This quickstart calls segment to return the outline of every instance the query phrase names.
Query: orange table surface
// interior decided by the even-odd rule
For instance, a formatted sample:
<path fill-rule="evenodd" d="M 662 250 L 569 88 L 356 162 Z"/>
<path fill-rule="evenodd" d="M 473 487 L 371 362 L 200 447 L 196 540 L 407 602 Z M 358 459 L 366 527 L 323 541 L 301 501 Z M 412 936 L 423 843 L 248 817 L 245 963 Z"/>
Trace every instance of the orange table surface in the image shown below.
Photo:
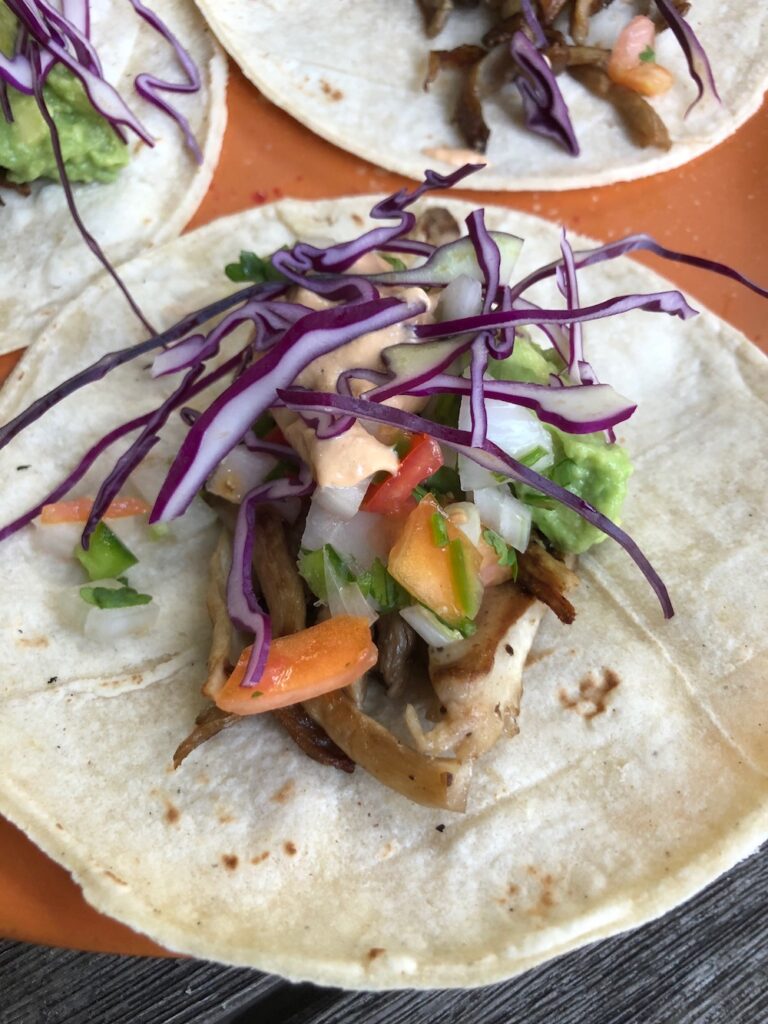
<path fill-rule="evenodd" d="M 715 150 L 677 170 L 643 180 L 596 189 L 565 192 L 484 193 L 456 191 L 463 197 L 538 214 L 605 241 L 644 230 L 668 247 L 722 261 L 767 284 L 768 190 L 768 102 L 742 129 Z M 189 227 L 199 226 L 214 218 L 286 196 L 311 199 L 344 195 L 391 192 L 407 181 L 348 154 L 317 137 L 266 100 L 233 67 L 229 90 L 229 120 L 222 156 L 209 192 Z M 155 943 L 91 909 L 67 872 L 44 855 L 11 824 L 0 817 L 0 936 L 87 950 L 149 955 L 164 953 Z M 734 282 L 647 255 L 641 258 L 742 331 L 764 350 L 768 350 L 768 303 Z M 16 356 L 0 357 L 0 380 L 9 372 Z"/>

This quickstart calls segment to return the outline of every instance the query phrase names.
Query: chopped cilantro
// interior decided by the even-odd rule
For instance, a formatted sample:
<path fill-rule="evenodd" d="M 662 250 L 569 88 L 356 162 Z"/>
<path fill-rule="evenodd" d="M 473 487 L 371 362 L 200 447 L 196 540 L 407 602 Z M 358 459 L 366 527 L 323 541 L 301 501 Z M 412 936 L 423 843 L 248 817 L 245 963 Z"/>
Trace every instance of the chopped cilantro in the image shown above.
<path fill-rule="evenodd" d="M 530 507 L 551 510 L 557 508 L 558 504 L 556 500 L 545 495 L 534 491 L 526 487 L 520 487 L 517 493 L 517 498 Z"/>
<path fill-rule="evenodd" d="M 431 492 L 443 495 L 450 495 L 458 500 L 463 494 L 458 473 L 454 468 L 444 465 L 429 477 L 422 482 L 422 486 Z"/>
<path fill-rule="evenodd" d="M 463 618 L 457 622 L 453 622 L 449 625 L 442 619 L 436 615 L 435 618 L 449 629 L 455 630 L 461 634 L 465 638 L 471 636 L 476 632 L 477 626 L 475 622 L 468 618 Z M 430 608 L 433 615 L 435 614 Z"/>
<path fill-rule="evenodd" d="M 428 489 L 422 485 L 417 485 L 411 492 L 414 499 L 419 502 L 429 493 Z"/>
<path fill-rule="evenodd" d="M 408 270 L 407 269 L 406 265 L 402 260 L 397 257 L 388 255 L 384 253 L 379 253 L 382 259 L 391 266 L 394 271 L 399 272 Z"/>
<path fill-rule="evenodd" d="M 291 476 L 295 474 L 295 467 L 292 463 L 285 460 L 279 460 L 275 466 L 271 469 L 264 479 L 265 483 Z"/>
<path fill-rule="evenodd" d="M 547 449 L 541 446 L 536 446 L 517 460 L 527 467 L 532 467 L 539 461 L 548 454 Z"/>
<path fill-rule="evenodd" d="M 262 439 L 275 428 L 276 424 L 273 415 L 268 411 L 264 411 L 257 419 L 253 425 L 254 432 L 258 438 Z"/>
<path fill-rule="evenodd" d="M 412 602 L 412 598 L 398 582 L 391 575 L 384 564 L 377 558 L 369 569 L 358 574 L 356 581 L 364 596 L 371 599 L 380 611 L 385 612 L 393 611 L 406 606 Z"/>
<path fill-rule="evenodd" d="M 509 566 L 512 570 L 512 575 L 513 579 L 517 579 L 517 554 L 515 550 L 512 546 L 507 544 L 501 536 L 490 528 L 485 528 L 482 532 L 483 538 L 494 551 L 498 559 L 499 565 L 504 566 Z"/>
<path fill-rule="evenodd" d="M 80 597 L 87 603 L 102 609 L 114 609 L 149 604 L 153 598 L 149 595 L 140 593 L 121 580 L 124 584 L 119 588 L 92 586 L 84 586 L 79 589 Z"/>
<path fill-rule="evenodd" d="M 461 399 L 459 395 L 447 393 L 432 396 L 421 414 L 425 418 L 443 426 L 456 427 L 458 423 Z"/>
<path fill-rule="evenodd" d="M 321 601 L 327 601 L 327 592 L 325 574 L 325 560 L 327 559 L 330 567 L 335 576 L 344 583 L 356 583 L 365 597 L 371 599 L 382 612 L 392 611 L 410 604 L 412 600 L 406 592 L 389 573 L 384 564 L 377 558 L 369 569 L 356 572 L 331 545 L 326 545 L 322 548 L 313 551 L 303 550 L 300 554 L 298 561 L 299 571 L 314 595 Z"/>
<path fill-rule="evenodd" d="M 393 446 L 398 457 L 402 461 L 412 448 L 412 439 L 409 435 L 401 434 L 395 441 Z"/>
<path fill-rule="evenodd" d="M 655 62 L 656 57 L 655 52 L 650 45 L 646 45 L 645 49 L 639 54 L 639 58 L 641 62 L 648 63 Z"/>
<path fill-rule="evenodd" d="M 250 251 L 241 251 L 239 262 L 227 264 L 225 268 L 226 276 L 233 282 L 245 282 L 264 283 L 270 281 L 284 281 L 283 275 L 275 269 L 271 261 L 271 257 L 262 258 Z"/>

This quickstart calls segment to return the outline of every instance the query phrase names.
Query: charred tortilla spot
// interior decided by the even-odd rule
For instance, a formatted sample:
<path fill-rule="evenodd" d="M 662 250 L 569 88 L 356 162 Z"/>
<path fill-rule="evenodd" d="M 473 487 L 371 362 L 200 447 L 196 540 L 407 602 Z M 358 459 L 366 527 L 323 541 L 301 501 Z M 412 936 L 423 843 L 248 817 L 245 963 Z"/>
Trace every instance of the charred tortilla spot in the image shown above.
<path fill-rule="evenodd" d="M 441 833 L 445 832 L 446 826 L 446 825 L 441 823 L 435 827 L 435 830 Z"/>
<path fill-rule="evenodd" d="M 379 947 L 373 947 L 369 949 L 367 956 L 369 960 L 373 960 L 382 955 L 387 951 L 383 948 Z"/>
<path fill-rule="evenodd" d="M 566 709 L 575 711 L 585 719 L 590 719 L 607 711 L 607 699 L 609 694 L 620 685 L 620 678 L 613 670 L 604 668 L 601 681 L 591 673 L 579 682 L 578 694 L 572 696 L 562 687 L 558 692 L 558 697 L 562 706 Z"/>
<path fill-rule="evenodd" d="M 320 85 L 322 91 L 332 102 L 337 102 L 343 98 L 343 94 L 341 90 L 332 86 L 326 80 L 321 80 Z"/>
<path fill-rule="evenodd" d="M 233 854 L 224 854 L 221 859 L 222 863 L 227 870 L 234 871 L 237 867 L 239 862 L 237 856 Z"/>
<path fill-rule="evenodd" d="M 46 647 L 50 644 L 48 638 L 43 636 L 39 636 L 35 637 L 26 637 L 17 641 L 20 646 L 37 648 L 40 647 Z"/>
<path fill-rule="evenodd" d="M 177 823 L 181 815 L 179 809 L 170 802 L 166 803 L 165 819 L 167 823 L 172 824 Z"/>
<path fill-rule="evenodd" d="M 270 851 L 263 851 L 263 852 L 251 858 L 250 863 L 253 865 L 257 865 L 264 862 L 270 855 Z"/>
<path fill-rule="evenodd" d="M 295 788 L 295 784 L 293 780 L 287 780 L 271 797 L 272 802 L 281 803 L 281 804 L 286 803 L 290 798 L 294 792 Z"/>
<path fill-rule="evenodd" d="M 128 883 L 110 870 L 107 869 L 103 872 L 106 877 L 110 879 L 120 886 L 127 886 Z"/>
<path fill-rule="evenodd" d="M 505 647 L 505 651 L 510 657 L 514 656 L 514 649 L 511 644 L 506 643 Z"/>
<path fill-rule="evenodd" d="M 295 844 L 291 841 L 286 841 L 283 845 L 284 852 L 290 856 L 294 856 L 297 851 Z"/>

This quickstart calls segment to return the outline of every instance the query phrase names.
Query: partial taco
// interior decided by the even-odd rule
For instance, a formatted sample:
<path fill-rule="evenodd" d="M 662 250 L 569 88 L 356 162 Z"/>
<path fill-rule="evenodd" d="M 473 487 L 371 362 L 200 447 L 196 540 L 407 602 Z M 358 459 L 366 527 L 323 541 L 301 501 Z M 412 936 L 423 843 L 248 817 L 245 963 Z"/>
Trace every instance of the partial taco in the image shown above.
<path fill-rule="evenodd" d="M 425 164 L 445 171 L 480 157 L 488 165 L 464 187 L 491 190 L 551 190 L 588 187 L 638 178 L 679 166 L 719 144 L 759 108 L 768 80 L 768 14 L 763 6 L 744 3 L 724 9 L 713 0 L 587 3 L 582 0 L 407 0 L 387 5 L 385 16 L 376 2 L 310 4 L 197 0 L 213 30 L 250 79 L 271 100 L 324 138 L 383 167 L 418 179 Z"/>
<path fill-rule="evenodd" d="M 4 644 L 0 808 L 73 872 L 92 902 L 175 949 L 347 987 L 469 986 L 503 978 L 578 944 L 636 925 L 684 898 L 758 844 L 766 832 L 768 747 L 756 713 L 764 654 L 764 594 L 743 599 L 761 544 L 749 525 L 765 491 L 754 461 L 765 427 L 766 363 L 747 341 L 654 275 L 616 255 L 653 242 L 642 235 L 608 247 L 570 238 L 535 217 L 420 195 L 451 182 L 431 173 L 423 187 L 378 201 L 368 222 L 366 200 L 274 204 L 208 226 L 121 268 L 164 333 L 148 339 L 128 320 L 122 350 L 114 350 L 108 287 L 101 281 L 65 310 L 5 386 L 0 464 L 17 486 L 3 497 Z M 633 491 L 624 503 L 629 457 L 634 461 Z M 74 404 L 87 409 L 87 421 L 71 421 Z"/>
<path fill-rule="evenodd" d="M 226 118 L 226 62 L 220 49 L 192 5 L 174 0 L 149 7 L 140 2 L 67 4 L 63 13 L 56 6 L 7 2 L 0 5 L 0 208 L 8 257 L 0 286 L 0 352 L 26 347 L 59 309 L 102 271 L 180 233 L 207 190 L 220 150 Z M 126 300 L 115 283 L 115 303 L 121 311 Z"/>

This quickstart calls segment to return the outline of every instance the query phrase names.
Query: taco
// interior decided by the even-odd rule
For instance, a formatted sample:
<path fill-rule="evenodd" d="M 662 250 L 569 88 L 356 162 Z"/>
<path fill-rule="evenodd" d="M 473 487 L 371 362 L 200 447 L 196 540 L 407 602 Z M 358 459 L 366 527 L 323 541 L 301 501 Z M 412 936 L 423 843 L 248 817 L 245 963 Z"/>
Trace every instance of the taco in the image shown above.
<path fill-rule="evenodd" d="M 198 0 L 199 6 L 222 44 L 263 94 L 322 137 L 382 167 L 418 179 L 426 163 L 446 171 L 483 153 L 488 166 L 464 187 L 491 190 L 553 190 L 588 187 L 639 178 L 679 166 L 719 144 L 758 109 L 768 80 L 768 12 L 753 5 L 724 9 L 713 0 L 649 3 L 520 2 L 404 0 L 387 6 L 385 21 L 376 2 L 325 3 L 320 16 L 314 4 Z M 616 43 L 634 15 L 644 20 L 646 33 Z M 663 94 L 644 98 L 651 77 L 653 90 L 672 84 Z"/>
<path fill-rule="evenodd" d="M 206 193 L 220 150 L 226 118 L 226 62 L 220 49 L 192 5 L 171 0 L 154 11 L 140 3 L 91 3 L 69 8 L 69 21 L 53 9 L 9 2 L 0 5 L 0 200 L 7 251 L 13 255 L 0 286 L 0 353 L 27 346 L 63 305 L 99 274 L 102 262 L 110 267 L 179 234 Z M 34 68 L 38 65 L 44 111 L 35 95 Z M 19 17 L 33 18 L 36 11 L 41 21 L 34 33 Z M 61 152 L 58 158 L 46 116 L 51 116 Z M 115 289 L 117 308 L 125 301 Z"/>
<path fill-rule="evenodd" d="M 545 610 L 526 670 L 517 734 L 463 759 L 475 768 L 466 808 L 423 807 L 345 762 L 356 757 L 354 729 L 345 737 L 310 699 L 304 709 L 339 748 L 305 722 L 284 723 L 265 713 L 219 726 L 198 684 L 247 673 L 246 659 L 232 672 L 229 627 L 221 628 L 222 572 L 233 565 L 226 530 L 215 549 L 208 598 L 214 623 L 213 641 L 201 613 L 215 539 L 210 523 L 185 538 L 122 536 L 141 560 L 102 589 L 151 597 L 160 617 L 150 633 L 124 636 L 98 654 L 48 617 L 66 589 L 95 591 L 100 584 L 61 578 L 63 558 L 37 550 L 31 526 L 16 532 L 1 547 L 9 625 L 4 638 L 1 810 L 73 873 L 91 902 L 175 949 L 330 984 L 363 987 L 474 985 L 505 977 L 575 946 L 638 924 L 686 898 L 765 837 L 768 748 L 757 711 L 765 662 L 763 593 L 744 599 L 761 549 L 750 519 L 765 499 L 753 458 L 765 430 L 766 360 L 744 339 L 706 311 L 683 324 L 638 310 L 689 312 L 686 302 L 656 275 L 579 239 L 572 265 L 597 264 L 574 285 L 569 249 L 553 226 L 529 216 L 491 207 L 483 219 L 467 204 L 439 199 L 437 220 L 468 218 L 477 281 L 493 273 L 493 244 L 508 255 L 510 234 L 525 238 L 513 280 L 536 284 L 524 297 L 506 293 L 512 308 L 534 315 L 583 365 L 550 363 L 564 388 L 607 388 L 587 381 L 591 367 L 640 404 L 636 416 L 618 420 L 623 398 L 590 423 L 601 430 L 610 417 L 635 461 L 633 493 L 624 510 L 624 529 L 655 559 L 679 611 L 666 622 L 647 584 L 618 547 L 606 542 L 579 557 L 575 620 L 567 626 Z M 142 417 L 176 389 L 176 437 L 151 452 L 167 466 L 185 432 L 168 484 L 155 472 L 156 508 L 172 508 L 201 449 L 188 447 L 190 437 L 220 443 L 225 421 L 209 418 L 224 408 L 233 431 L 231 399 L 270 369 L 270 354 L 292 328 L 282 275 L 296 273 L 333 303 L 304 313 L 302 360 L 311 362 L 323 331 L 349 329 L 351 320 L 404 305 L 402 280 L 365 278 L 355 260 L 372 245 L 396 264 L 387 273 L 399 276 L 430 262 L 424 238 L 412 238 L 406 210 L 414 196 L 403 193 L 377 205 L 377 235 L 336 247 L 366 230 L 366 200 L 277 203 L 208 226 L 126 265 L 124 278 L 166 330 L 155 371 L 197 360 L 205 345 L 199 318 L 248 313 L 249 322 L 209 371 L 240 361 L 230 398 L 181 392 L 161 376 L 150 400 L 145 372 L 126 361 L 83 392 L 50 391 L 67 368 L 86 366 L 112 348 L 103 328 L 112 318 L 108 287 L 99 282 L 63 311 L 5 387 L 2 440 L 24 427 L 0 455 L 5 476 L 23 458 L 18 490 L 2 499 L 5 522 L 46 497 L 49 507 L 66 499 L 52 490 L 64 472 L 86 471 L 76 482 L 78 495 L 96 495 L 106 469 L 89 476 L 82 452 L 131 417 Z M 304 387 L 281 387 L 273 406 L 303 408 L 314 430 L 344 438 L 344 418 L 364 400 L 334 390 L 345 401 L 320 400 L 307 380 Z M 469 273 L 453 292 L 449 318 L 419 328 L 473 334 L 504 308 L 468 315 L 480 297 Z M 497 685 L 516 703 L 519 679 L 504 637 L 476 685 Z M 284 521 L 265 511 L 256 572 L 270 601 L 265 562 L 280 563 Z M 323 550 L 322 579 L 344 601 L 366 596 L 363 580 Z M 447 265 L 469 267 L 467 241 L 432 250 L 430 289 Z M 21 638 L 42 658 L 59 649 L 59 677 L 28 676 Z M 570 332 L 574 322 L 617 307 L 635 306 L 619 330 L 610 317 L 589 323 L 588 349 Z M 335 641 L 343 650 L 363 616 L 331 607 Z M 559 428 L 594 417 L 597 391 L 576 409 L 567 398 Z M 202 712 L 196 747 L 172 770 L 173 751 Z M 283 447 L 256 424 L 245 438 L 253 455 Z M 426 429 L 455 445 L 465 430 L 419 416 Z M 209 487 L 235 495 L 246 457 Z M 302 489 L 301 475 L 270 472 L 272 491 Z M 655 585 L 668 613 L 664 587 L 633 545 L 626 545 Z M 234 294 L 218 269 L 229 263 L 231 276 L 256 282 Z M 163 660 L 157 634 L 177 627 L 167 651 L 188 660 Z M 486 467 L 511 477 L 511 456 L 495 454 Z M 563 312 L 552 265 L 566 294 L 564 337 L 551 325 Z M 266 354 L 244 369 L 240 350 L 261 343 Z M 44 418 L 29 400 L 64 395 Z M 381 404 L 390 424 L 418 414 Z M 330 693 L 354 717 L 354 690 Z M 437 382 L 432 341 L 429 370 L 421 361 L 417 375 Z M 292 734 L 332 761 L 305 757 Z M 128 322 L 123 340 L 141 343 L 141 330 Z M 515 338 L 531 366 L 533 338 Z M 536 472 L 516 458 L 517 473 L 532 483 Z M 74 403 L 88 410 L 88 423 L 71 420 Z M 388 372 L 378 367 L 367 383 L 380 388 Z M 471 381 L 459 359 L 454 388 Z M 526 652 L 535 623 L 514 640 Z M 482 441 L 474 457 L 503 450 Z M 344 544 L 350 527 L 340 527 L 331 546 Z M 418 492 L 409 519 L 426 501 Z"/>

